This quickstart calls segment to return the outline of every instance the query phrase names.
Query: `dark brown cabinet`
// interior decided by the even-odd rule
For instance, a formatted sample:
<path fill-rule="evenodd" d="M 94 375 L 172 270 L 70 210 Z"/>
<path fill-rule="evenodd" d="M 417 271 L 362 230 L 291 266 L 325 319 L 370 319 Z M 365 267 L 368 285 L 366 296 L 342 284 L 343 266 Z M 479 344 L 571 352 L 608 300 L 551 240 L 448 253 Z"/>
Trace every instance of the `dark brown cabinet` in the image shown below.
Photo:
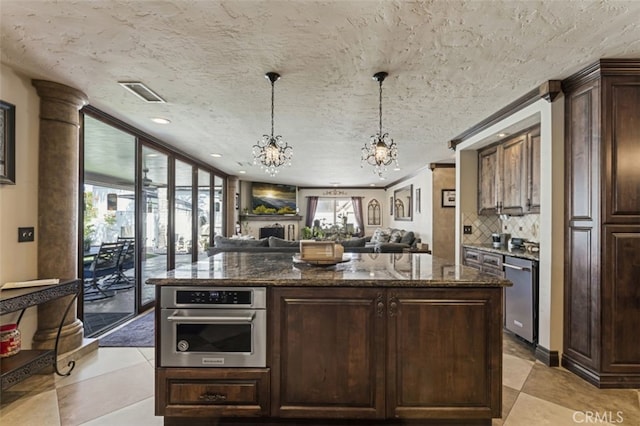
<path fill-rule="evenodd" d="M 276 417 L 327 418 L 407 418 L 438 419 L 449 418 L 486 419 L 500 416 L 501 396 L 501 289 L 484 290 L 470 289 L 464 291 L 436 289 L 275 288 L 273 292 L 271 313 L 273 340 L 272 363 L 272 415 Z"/>
<path fill-rule="evenodd" d="M 481 150 L 478 154 L 479 158 L 478 207 L 479 214 L 512 214 L 517 215 L 539 212 L 540 200 L 540 134 L 539 125 L 496 145 Z"/>
<path fill-rule="evenodd" d="M 272 303 L 270 311 L 272 330 L 272 414 L 277 417 L 328 418 L 383 418 L 385 414 L 385 314 L 386 301 L 384 292 L 373 289 L 315 288 L 278 288 L 272 290 Z"/>
<path fill-rule="evenodd" d="M 265 416 L 269 414 L 270 380 L 270 374 L 269 369 L 248 368 L 156 368 L 156 414 L 171 417 L 206 417 L 237 416 L 246 417 Z"/>
<path fill-rule="evenodd" d="M 640 125 L 640 60 L 612 60 L 602 60 L 564 81 L 566 146 L 565 199 L 565 265 L 564 349 L 562 365 L 599 387 L 640 387 L 640 351 L 637 341 L 637 328 L 640 321 L 640 287 L 638 281 L 640 258 L 640 175 L 638 171 L 638 139 Z"/>

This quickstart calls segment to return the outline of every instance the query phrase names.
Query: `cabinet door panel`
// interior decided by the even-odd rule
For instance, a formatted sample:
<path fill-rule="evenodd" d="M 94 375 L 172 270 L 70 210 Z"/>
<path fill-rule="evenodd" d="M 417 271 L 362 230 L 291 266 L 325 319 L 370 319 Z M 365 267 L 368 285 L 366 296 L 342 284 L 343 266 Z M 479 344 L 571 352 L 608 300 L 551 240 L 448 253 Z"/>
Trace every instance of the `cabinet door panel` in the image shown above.
<path fill-rule="evenodd" d="M 465 406 L 465 416 L 476 418 L 499 417 L 501 404 L 502 288 L 484 290 L 470 290 L 464 293 L 445 290 L 440 291 L 432 289 L 428 291 L 410 290 L 389 291 L 389 296 L 387 405 L 388 417 L 408 417 L 437 418 L 456 411 L 456 407 Z"/>
<path fill-rule="evenodd" d="M 479 153 L 479 180 L 478 203 L 478 210 L 479 214 L 495 214 L 497 210 L 497 193 L 498 159 L 497 147 L 493 147 Z"/>
<path fill-rule="evenodd" d="M 605 221 L 609 223 L 638 223 L 640 219 L 640 168 L 639 161 L 640 126 L 640 77 L 618 77 L 609 79 L 604 88 L 604 96 L 609 97 L 608 102 L 611 106 L 604 134 L 605 139 L 606 195 Z"/>
<path fill-rule="evenodd" d="M 528 145 L 528 154 L 527 163 L 528 169 L 527 212 L 532 213 L 540 212 L 540 177 L 541 169 L 540 132 L 539 128 L 529 134 Z"/>
<path fill-rule="evenodd" d="M 522 135 L 508 142 L 504 143 L 501 147 L 502 158 L 500 171 L 501 179 L 501 197 L 497 200 L 501 203 L 501 212 L 519 214 L 523 213 L 525 204 L 524 199 L 526 184 L 526 170 L 524 161 L 525 157 L 525 148 L 526 136 Z"/>
<path fill-rule="evenodd" d="M 274 346 L 272 355 L 273 375 L 272 401 L 273 415 L 282 417 L 349 418 L 384 418 L 384 315 L 376 309 L 378 302 L 383 302 L 383 293 L 372 289 L 325 289 L 321 288 L 297 289 L 273 289 L 273 305 L 270 311 Z"/>
<path fill-rule="evenodd" d="M 602 295 L 603 340 L 602 345 L 603 350 L 602 357 L 603 370 L 609 372 L 622 372 L 636 375 L 640 374 L 640 345 L 638 345 L 638 325 L 640 321 L 640 285 L 638 285 L 638 276 L 640 272 L 640 225 L 631 226 L 612 225 L 603 227 L 604 234 L 605 258 L 603 273 L 604 281 Z"/>

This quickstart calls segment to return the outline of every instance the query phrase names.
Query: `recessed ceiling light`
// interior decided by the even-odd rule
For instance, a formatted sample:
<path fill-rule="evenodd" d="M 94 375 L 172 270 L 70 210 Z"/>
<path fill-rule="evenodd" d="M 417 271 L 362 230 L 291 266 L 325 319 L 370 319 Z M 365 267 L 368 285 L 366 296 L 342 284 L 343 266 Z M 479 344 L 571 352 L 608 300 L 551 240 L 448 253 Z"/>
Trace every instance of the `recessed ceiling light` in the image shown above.
<path fill-rule="evenodd" d="M 387 179 L 383 176 L 380 176 L 380 180 L 385 180 Z"/>
<path fill-rule="evenodd" d="M 402 169 L 400 167 L 396 167 L 392 170 L 396 171 L 400 171 Z"/>
<path fill-rule="evenodd" d="M 212 153 L 209 155 L 215 158 L 219 158 L 222 157 L 222 154 L 218 153 Z"/>
<path fill-rule="evenodd" d="M 168 124 L 172 122 L 168 119 L 159 117 L 150 118 L 152 119 L 150 120 L 158 124 Z"/>
<path fill-rule="evenodd" d="M 499 132 L 498 137 L 502 137 L 500 138 L 507 136 L 507 133 L 502 132 L 504 133 L 500 133 Z"/>
<path fill-rule="evenodd" d="M 241 170 L 237 173 L 244 174 L 246 174 L 246 171 L 245 170 Z"/>
<path fill-rule="evenodd" d="M 368 186 L 374 187 L 377 185 L 374 183 L 372 183 Z"/>

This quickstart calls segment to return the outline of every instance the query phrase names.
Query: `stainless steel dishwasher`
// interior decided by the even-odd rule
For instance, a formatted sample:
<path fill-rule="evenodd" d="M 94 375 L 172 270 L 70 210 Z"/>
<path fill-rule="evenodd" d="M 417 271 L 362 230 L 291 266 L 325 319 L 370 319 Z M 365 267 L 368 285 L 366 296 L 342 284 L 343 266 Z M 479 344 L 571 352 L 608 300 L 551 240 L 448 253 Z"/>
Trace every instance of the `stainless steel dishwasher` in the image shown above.
<path fill-rule="evenodd" d="M 503 265 L 506 279 L 512 281 L 513 286 L 505 288 L 505 326 L 506 328 L 530 343 L 537 343 L 538 335 L 538 261 L 529 260 L 510 256 L 505 256 Z"/>

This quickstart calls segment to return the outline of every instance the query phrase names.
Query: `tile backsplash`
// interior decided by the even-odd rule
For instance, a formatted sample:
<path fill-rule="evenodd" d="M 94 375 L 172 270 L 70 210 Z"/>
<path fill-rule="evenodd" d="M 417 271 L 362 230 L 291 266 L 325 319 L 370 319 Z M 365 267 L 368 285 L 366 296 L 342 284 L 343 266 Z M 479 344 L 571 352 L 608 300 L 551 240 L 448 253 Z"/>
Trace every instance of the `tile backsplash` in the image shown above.
<path fill-rule="evenodd" d="M 463 244 L 492 244 L 491 233 L 507 233 L 513 236 L 520 237 L 534 241 L 539 241 L 539 215 L 533 214 L 521 216 L 491 215 L 490 216 L 480 215 L 474 212 L 462 213 L 462 225 L 472 225 L 472 234 L 463 234 Z"/>

